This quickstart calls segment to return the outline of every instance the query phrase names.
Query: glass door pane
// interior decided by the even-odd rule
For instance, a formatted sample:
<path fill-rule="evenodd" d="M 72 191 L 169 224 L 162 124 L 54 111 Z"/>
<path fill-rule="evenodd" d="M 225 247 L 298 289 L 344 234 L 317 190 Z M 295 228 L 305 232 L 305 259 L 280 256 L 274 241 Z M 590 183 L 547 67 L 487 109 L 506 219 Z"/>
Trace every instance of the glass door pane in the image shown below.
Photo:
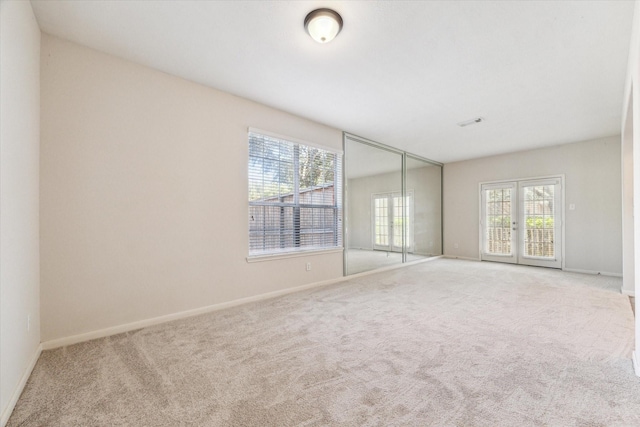
<path fill-rule="evenodd" d="M 392 250 L 400 252 L 402 251 L 403 241 L 402 233 L 404 220 L 403 215 L 403 208 L 402 197 L 398 196 L 399 197 L 393 197 L 392 212 L 393 212 L 391 224 L 393 237 L 393 245 Z"/>
<path fill-rule="evenodd" d="M 404 227 L 404 243 L 409 251 L 412 251 L 412 244 L 411 239 L 412 231 L 412 223 L 411 219 L 413 214 L 411 209 L 412 195 L 406 196 L 404 206 L 402 195 L 394 195 L 392 198 L 392 217 L 390 223 L 392 227 L 391 231 L 393 236 L 393 243 L 392 250 L 400 252 L 402 251 L 403 243 L 402 235 Z"/>
<path fill-rule="evenodd" d="M 554 193 L 554 186 L 528 186 L 523 188 L 524 194 L 524 219 L 523 226 L 525 227 L 524 240 L 524 255 L 532 257 L 554 258 L 554 216 L 553 211 Z"/>
<path fill-rule="evenodd" d="M 390 250 L 390 243 L 389 212 L 389 200 L 387 196 L 375 196 L 374 201 L 374 248 L 382 250 Z"/>
<path fill-rule="evenodd" d="M 516 191 L 517 187 L 515 182 L 483 185 L 481 190 L 482 204 L 482 216 L 481 220 L 483 237 L 482 244 L 481 258 L 485 260 L 507 262 L 513 263 L 517 262 L 516 243 L 517 234 L 515 231 L 517 227 L 516 216 L 517 207 L 516 202 Z"/>
<path fill-rule="evenodd" d="M 492 189 L 487 191 L 487 199 L 486 203 L 487 215 L 487 226 L 486 231 L 487 235 L 486 246 L 485 250 L 490 254 L 501 255 L 512 255 L 511 234 L 511 189 Z"/>
<path fill-rule="evenodd" d="M 519 183 L 519 197 L 521 217 L 520 222 L 520 246 L 519 263 L 523 264 L 550 267 L 561 268 L 561 249 L 562 239 L 561 224 L 562 220 L 561 213 L 562 200 L 561 187 L 561 182 L 559 178 L 531 181 L 524 181 Z"/>

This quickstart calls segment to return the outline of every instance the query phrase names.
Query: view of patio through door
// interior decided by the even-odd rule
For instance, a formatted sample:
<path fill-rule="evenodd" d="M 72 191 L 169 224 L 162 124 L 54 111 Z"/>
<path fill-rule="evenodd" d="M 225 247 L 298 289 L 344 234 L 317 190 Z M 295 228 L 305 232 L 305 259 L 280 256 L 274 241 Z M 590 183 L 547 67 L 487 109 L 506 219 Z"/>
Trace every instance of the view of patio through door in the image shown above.
<path fill-rule="evenodd" d="M 558 268 L 562 268 L 562 177 L 555 178 L 481 184 L 481 259 L 486 260 Z"/>

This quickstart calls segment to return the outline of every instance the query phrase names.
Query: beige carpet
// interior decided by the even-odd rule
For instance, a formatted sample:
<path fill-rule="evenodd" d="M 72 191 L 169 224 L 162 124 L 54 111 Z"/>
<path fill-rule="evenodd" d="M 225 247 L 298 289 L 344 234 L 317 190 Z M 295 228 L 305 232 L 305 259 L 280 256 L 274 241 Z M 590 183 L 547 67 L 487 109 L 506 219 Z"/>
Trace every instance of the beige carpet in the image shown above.
<path fill-rule="evenodd" d="M 337 285 L 291 295 L 43 353 L 10 420 L 8 426 L 540 426 L 640 426 L 640 379 L 634 376 L 629 358 L 633 342 L 633 317 L 628 298 L 619 293 L 620 279 L 566 273 L 549 269 L 438 259 L 406 268 L 355 279 Z"/>

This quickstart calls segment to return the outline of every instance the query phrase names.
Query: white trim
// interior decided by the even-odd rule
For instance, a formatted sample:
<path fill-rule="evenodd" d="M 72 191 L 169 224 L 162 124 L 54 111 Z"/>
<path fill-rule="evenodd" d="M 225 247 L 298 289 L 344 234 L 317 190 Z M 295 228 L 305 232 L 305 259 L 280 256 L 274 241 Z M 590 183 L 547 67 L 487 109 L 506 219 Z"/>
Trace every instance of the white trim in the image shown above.
<path fill-rule="evenodd" d="M 486 246 L 485 224 L 487 220 L 486 205 L 486 190 L 499 189 L 509 189 L 511 193 L 511 219 L 519 221 L 519 210 L 520 206 L 519 199 L 519 180 L 507 181 L 480 183 L 479 202 L 479 259 L 482 260 L 500 262 L 514 264 L 518 264 L 519 237 L 519 233 L 511 233 L 511 254 L 492 254 L 485 252 Z"/>
<path fill-rule="evenodd" d="M 442 257 L 442 255 L 440 254 L 431 253 L 427 252 L 422 252 L 415 251 L 411 252 L 408 252 L 409 255 L 415 255 L 432 258 L 433 257 Z"/>
<path fill-rule="evenodd" d="M 342 155 L 344 154 L 343 150 L 339 148 L 335 148 L 322 145 L 291 137 L 260 129 L 256 128 L 249 127 L 248 132 L 262 135 L 298 144 L 309 146 Z"/>
<path fill-rule="evenodd" d="M 515 182 L 524 181 L 532 181 L 549 179 L 558 178 L 565 178 L 565 174 L 555 174 L 553 175 L 549 175 L 533 177 L 529 177 L 513 179 L 494 180 L 490 181 L 486 181 L 480 182 L 480 185 L 492 184 L 496 184 L 517 181 Z"/>
<path fill-rule="evenodd" d="M 481 259 L 479 258 L 465 257 L 454 255 L 449 255 L 445 254 L 444 256 L 443 254 L 443 258 L 450 259 L 457 259 L 471 261 L 481 261 Z"/>
<path fill-rule="evenodd" d="M 43 349 L 47 350 L 79 343 L 135 330 L 195 316 L 225 309 L 249 303 L 268 299 L 299 291 L 336 283 L 343 280 L 343 277 L 328 280 L 258 295 L 234 300 L 170 314 L 138 321 L 62 338 L 47 341 L 42 343 Z"/>
<path fill-rule="evenodd" d="M 628 290 L 624 288 L 621 288 L 621 294 L 626 295 L 631 297 L 635 297 L 635 292 L 632 290 Z"/>
<path fill-rule="evenodd" d="M 259 255 L 249 256 L 245 259 L 249 263 L 259 262 L 283 259 L 293 258 L 306 256 L 313 255 L 321 255 L 325 254 L 343 252 L 344 248 L 342 247 L 337 247 L 339 248 L 321 249 L 300 250 L 294 252 L 272 253 L 264 255 Z"/>
<path fill-rule="evenodd" d="M 478 186 L 478 190 L 477 194 L 479 195 L 478 202 L 478 238 L 479 236 L 478 244 L 479 242 L 478 249 L 478 260 L 482 260 L 483 249 L 484 243 L 484 219 L 483 192 L 482 188 L 486 183 L 479 182 Z"/>
<path fill-rule="evenodd" d="M 636 376 L 640 377 L 640 358 L 639 358 L 637 353 L 634 351 L 632 354 L 632 359 L 634 370 Z"/>
<path fill-rule="evenodd" d="M 627 71 L 625 79 L 624 95 L 628 94 L 631 95 L 632 91 L 633 77 L 635 71 L 634 69 L 640 61 L 638 57 L 638 48 L 640 45 L 640 25 L 634 23 L 640 22 L 640 3 L 636 0 L 634 5 L 633 20 L 631 21 L 636 25 L 632 25 L 632 31 L 627 64 Z M 626 95 L 623 100 L 622 111 L 622 133 L 624 136 L 624 130 L 626 123 L 625 123 L 628 118 L 627 112 L 630 104 L 631 96 L 627 97 Z"/>
<path fill-rule="evenodd" d="M 567 247 L 566 238 L 566 213 L 567 209 L 566 202 L 566 178 L 565 174 L 561 174 L 561 205 L 561 244 L 561 269 L 564 270 L 566 266 L 566 245 Z"/>
<path fill-rule="evenodd" d="M 131 331 L 172 321 L 191 317 L 221 310 L 245 304 L 269 299 L 301 291 L 325 286 L 349 280 L 354 278 L 385 271 L 405 267 L 440 258 L 439 256 L 422 260 L 418 260 L 393 266 L 347 276 L 343 276 L 336 278 L 258 295 L 234 300 L 194 309 L 120 325 L 62 338 L 46 341 L 41 344 L 41 350 L 48 350 Z"/>
<path fill-rule="evenodd" d="M 43 345 L 41 343 L 37 348 L 26 370 L 20 380 L 0 418 L 0 425 L 3 427 L 6 425 L 18 401 L 35 366 L 40 356 L 43 349 Z"/>
<path fill-rule="evenodd" d="M 599 271 L 587 270 L 579 269 L 563 268 L 562 271 L 577 273 L 587 274 L 594 275 L 599 275 L 613 277 L 622 277 L 622 273 L 618 273 Z"/>
<path fill-rule="evenodd" d="M 564 268 L 562 271 L 574 273 L 588 274 L 593 275 L 600 275 L 610 277 L 622 277 L 621 273 L 604 272 L 588 270 L 576 269 L 571 269 Z M 481 261 L 481 259 L 475 258 L 458 256 L 454 255 L 448 255 L 446 254 L 441 257 L 448 259 L 458 259 L 472 261 Z M 633 292 L 622 290 L 621 289 L 621 293 L 627 295 L 631 296 L 635 296 Z M 524 266 L 528 265 L 523 264 Z"/>

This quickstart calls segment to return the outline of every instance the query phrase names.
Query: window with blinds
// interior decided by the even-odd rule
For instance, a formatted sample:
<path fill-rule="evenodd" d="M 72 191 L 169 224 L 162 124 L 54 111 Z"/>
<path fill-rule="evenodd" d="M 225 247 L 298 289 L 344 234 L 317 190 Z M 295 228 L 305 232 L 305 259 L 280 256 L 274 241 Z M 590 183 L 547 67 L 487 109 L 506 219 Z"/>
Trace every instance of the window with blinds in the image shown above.
<path fill-rule="evenodd" d="M 308 250 L 342 247 L 342 229 L 341 225 L 342 209 L 341 197 L 342 154 L 272 136 L 250 131 L 249 138 L 248 180 L 249 186 L 249 256 L 256 256 Z"/>

